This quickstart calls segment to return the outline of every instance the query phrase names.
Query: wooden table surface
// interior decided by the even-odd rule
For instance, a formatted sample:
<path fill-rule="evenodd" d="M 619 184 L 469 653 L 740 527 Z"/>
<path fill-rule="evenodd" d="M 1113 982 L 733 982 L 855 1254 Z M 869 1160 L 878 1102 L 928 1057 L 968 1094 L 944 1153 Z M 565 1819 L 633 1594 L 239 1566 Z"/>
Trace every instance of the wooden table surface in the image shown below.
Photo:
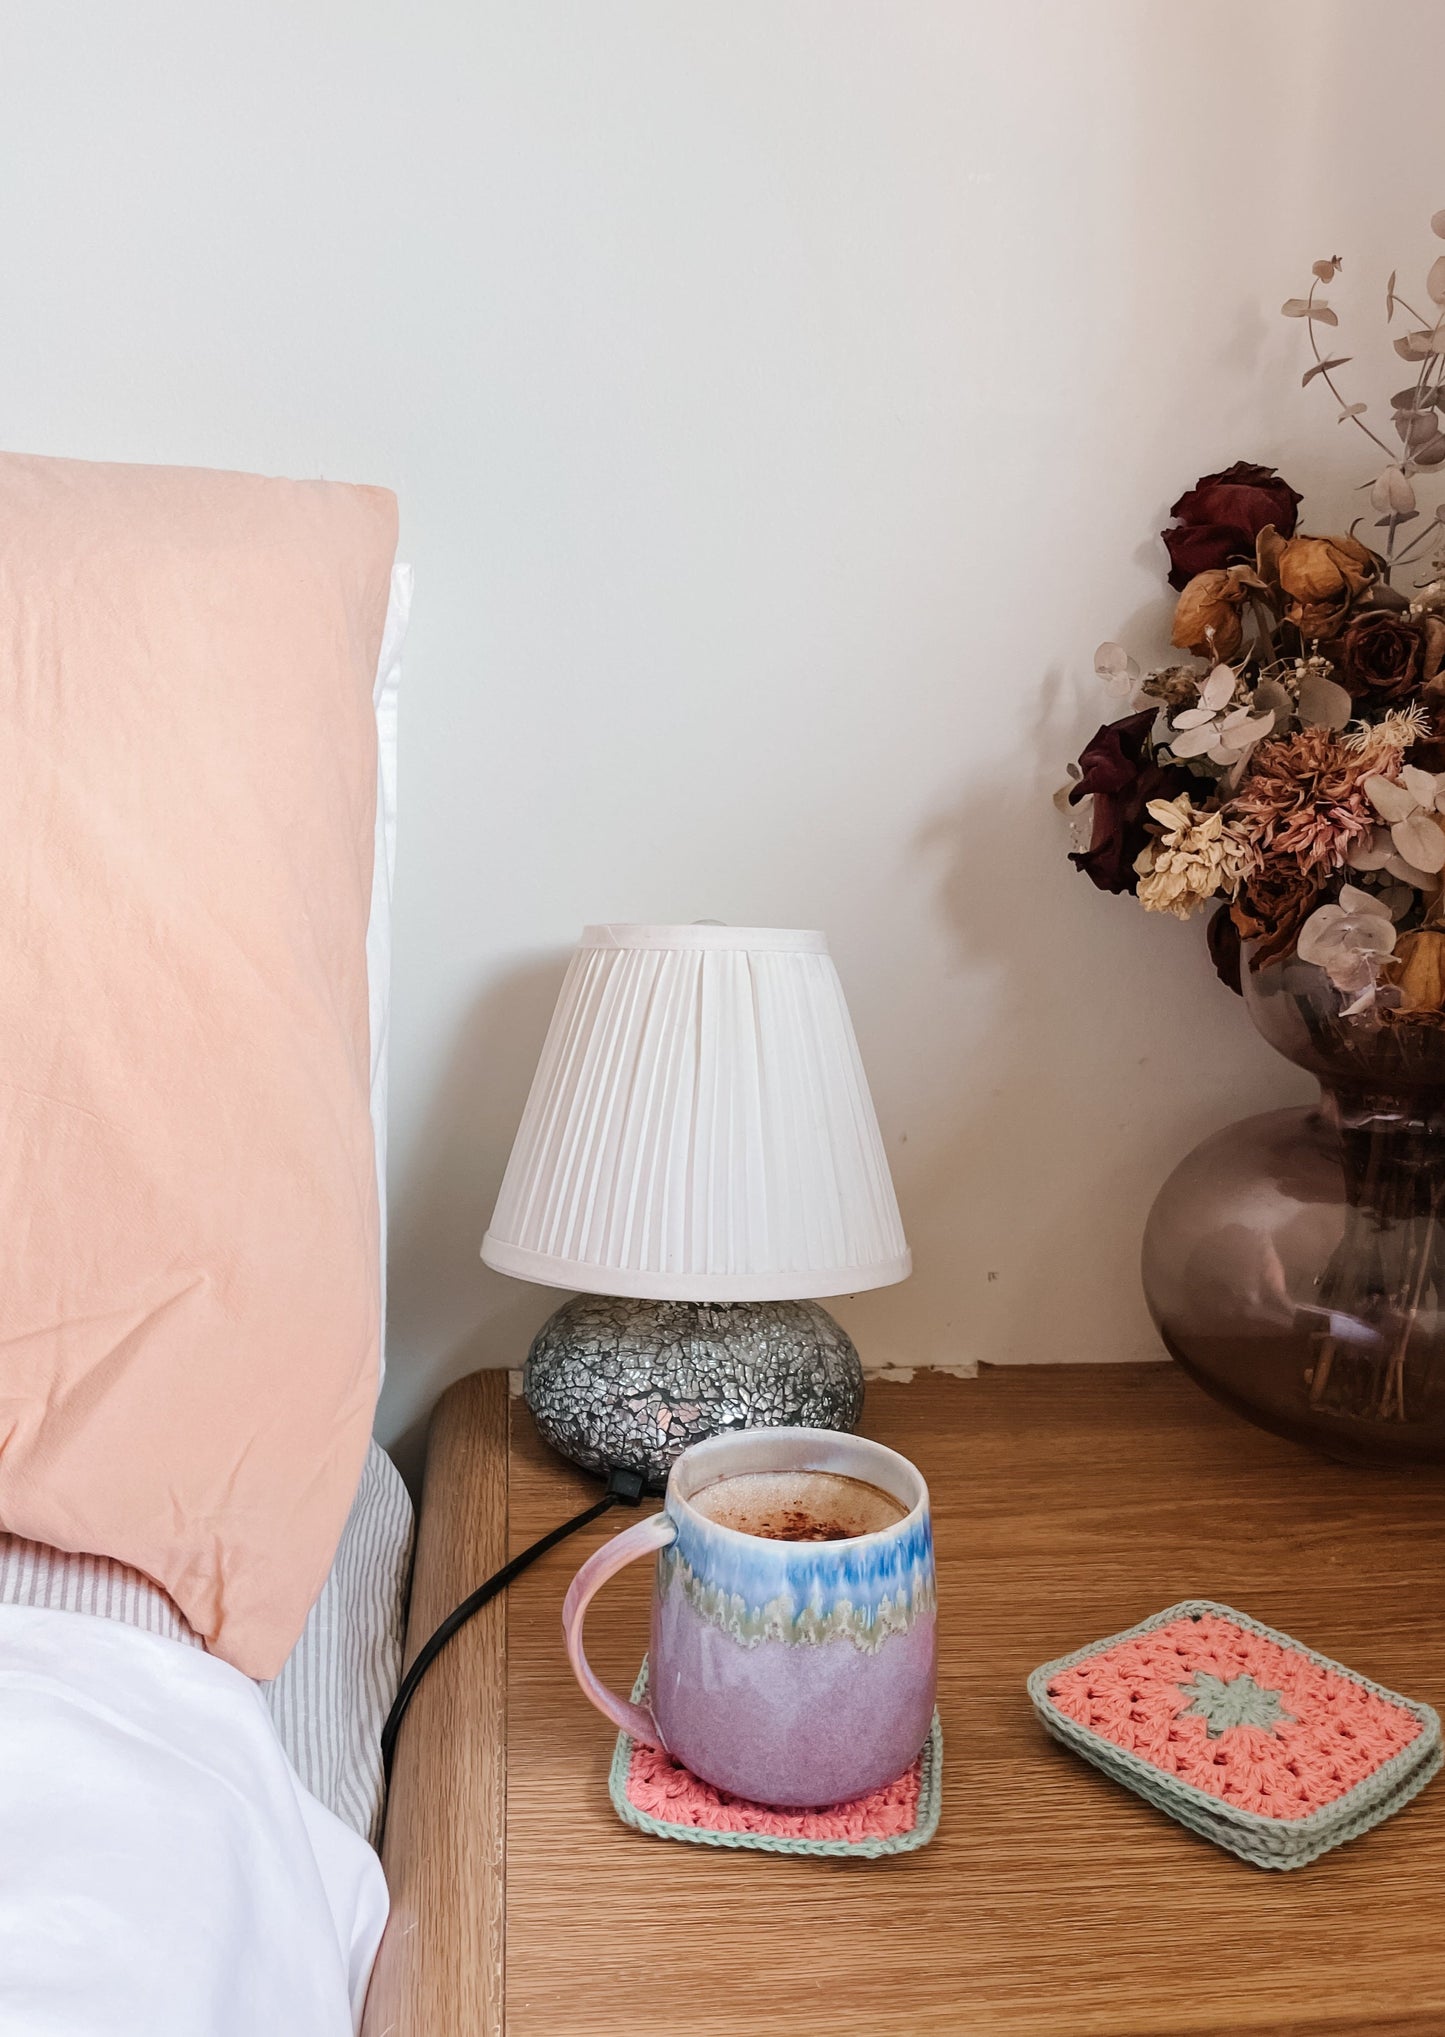
<path fill-rule="evenodd" d="M 922 1373 L 909 1385 L 870 1385 L 862 1428 L 915 1459 L 931 1483 L 939 1569 L 940 1705 L 946 1750 L 939 1836 L 921 1853 L 866 1864 L 697 1849 L 636 1834 L 615 1820 L 606 1789 L 614 1733 L 574 1687 L 560 1642 L 561 1595 L 582 1557 L 627 1518 L 616 1513 L 553 1552 L 512 1587 L 495 1671 L 506 1714 L 504 1955 L 491 2010 L 474 2028 L 520 2037 L 917 2037 L 946 2032 L 978 2037 L 1237 2037 L 1237 2033 L 1445 2033 L 1445 1778 L 1386 1825 L 1296 1874 L 1264 1874 L 1187 1833 L 1046 1739 L 1023 1690 L 1032 1666 L 1190 1595 L 1224 1599 L 1385 1683 L 1439 1704 L 1445 1697 L 1445 1479 L 1340 1468 L 1248 1428 L 1165 1366 L 987 1369 L 975 1382 Z M 544 1449 L 521 1403 L 511 1404 L 506 1527 L 514 1551 L 587 1502 L 597 1488 Z M 644 1650 L 651 1565 L 641 1564 L 604 1589 L 588 1621 L 592 1662 L 617 1687 L 628 1685 Z"/>

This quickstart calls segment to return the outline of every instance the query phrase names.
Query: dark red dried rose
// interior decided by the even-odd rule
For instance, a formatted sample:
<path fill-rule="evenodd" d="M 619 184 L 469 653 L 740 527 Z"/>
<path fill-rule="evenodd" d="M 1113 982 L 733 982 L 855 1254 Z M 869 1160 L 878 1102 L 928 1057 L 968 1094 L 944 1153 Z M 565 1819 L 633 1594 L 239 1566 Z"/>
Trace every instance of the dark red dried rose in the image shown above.
<path fill-rule="evenodd" d="M 1144 818 L 1149 800 L 1173 798 L 1192 782 L 1189 773 L 1176 765 L 1161 766 L 1148 754 L 1147 740 L 1157 716 L 1153 707 L 1100 728 L 1080 755 L 1081 776 L 1070 794 L 1071 804 L 1092 796 L 1093 808 L 1090 846 L 1069 858 L 1100 888 L 1113 893 L 1134 893 L 1138 882 L 1133 862 L 1149 839 Z"/>
<path fill-rule="evenodd" d="M 1241 970 L 1242 956 L 1241 938 L 1229 905 L 1221 904 L 1210 917 L 1206 931 L 1208 952 L 1220 981 L 1238 996 L 1243 994 Z"/>
<path fill-rule="evenodd" d="M 1357 609 L 1338 639 L 1340 680 L 1354 699 L 1382 706 L 1405 700 L 1437 675 L 1445 658 L 1445 622 L 1434 616 L 1419 618 L 1387 609 Z"/>
<path fill-rule="evenodd" d="M 1161 533 L 1171 558 L 1170 584 L 1181 592 L 1194 575 L 1242 562 L 1254 563 L 1257 534 L 1271 524 L 1284 538 L 1293 535 L 1301 496 L 1270 467 L 1238 461 L 1220 473 L 1204 476 L 1174 504 L 1171 513 L 1182 522 Z"/>

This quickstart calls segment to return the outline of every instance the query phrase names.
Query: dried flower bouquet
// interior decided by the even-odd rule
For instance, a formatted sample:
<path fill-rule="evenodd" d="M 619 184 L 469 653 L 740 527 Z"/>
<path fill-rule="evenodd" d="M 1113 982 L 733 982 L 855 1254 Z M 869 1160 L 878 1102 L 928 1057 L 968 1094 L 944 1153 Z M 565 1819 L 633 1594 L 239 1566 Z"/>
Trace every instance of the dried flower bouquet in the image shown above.
<path fill-rule="evenodd" d="M 1344 1235 L 1304 1309 L 1322 1325 L 1308 1336 L 1305 1375 L 1312 1407 L 1380 1421 L 1407 1421 L 1426 1384 L 1410 1377 L 1412 1346 L 1445 1344 L 1445 809 L 1445 502 L 1427 511 L 1420 502 L 1436 469 L 1445 483 L 1445 253 L 1411 302 L 1391 275 L 1385 293 L 1386 322 L 1409 321 L 1393 347 L 1412 372 L 1380 427 L 1339 381 L 1350 359 L 1322 348 L 1339 323 L 1324 292 L 1341 267 L 1338 256 L 1316 261 L 1307 293 L 1284 303 L 1283 314 L 1302 323 L 1313 358 L 1302 379 L 1329 392 L 1341 423 L 1373 448 L 1361 512 L 1344 532 L 1315 535 L 1299 528 L 1300 494 L 1270 466 L 1240 462 L 1202 478 L 1176 501 L 1164 540 L 1177 599 L 1171 636 L 1182 659 L 1144 672 L 1118 643 L 1100 645 L 1095 670 L 1127 712 L 1091 737 L 1058 798 L 1075 823 L 1074 862 L 1104 891 L 1133 894 L 1145 909 L 1186 918 L 1207 909 L 1209 949 L 1223 981 L 1248 994 L 1260 1030 L 1320 1076 L 1340 1138 L 1347 1209 Z M 1430 226 L 1445 240 L 1445 211 Z"/>
<path fill-rule="evenodd" d="M 1174 524 L 1162 534 L 1178 599 L 1171 640 L 1192 659 L 1142 673 L 1120 644 L 1101 644 L 1095 666 L 1106 687 L 1136 710 L 1102 727 L 1086 746 L 1063 794 L 1079 828 L 1074 860 L 1103 890 L 1134 893 L 1145 909 L 1186 917 L 1214 902 L 1210 941 L 1222 977 L 1238 989 L 1241 940 L 1255 969 L 1294 952 L 1327 971 L 1350 1017 L 1442 1023 L 1445 971 L 1445 501 L 1425 518 L 1416 485 L 1445 462 L 1445 254 L 1425 278 L 1426 317 L 1388 280 L 1385 313 L 1416 321 L 1394 344 L 1415 378 L 1391 398 L 1392 444 L 1373 429 L 1365 402 L 1347 401 L 1336 377 L 1349 358 L 1322 354 L 1318 335 L 1338 322 L 1321 290 L 1340 270 L 1338 257 L 1315 262 L 1309 292 L 1282 307 L 1305 325 L 1314 359 L 1303 378 L 1329 390 L 1342 421 L 1367 439 L 1385 462 L 1367 483 L 1369 508 L 1342 534 L 1315 536 L 1297 529 L 1301 495 L 1270 467 L 1242 462 L 1202 478 L 1173 505 Z M 1445 211 L 1431 225 L 1445 239 Z"/>

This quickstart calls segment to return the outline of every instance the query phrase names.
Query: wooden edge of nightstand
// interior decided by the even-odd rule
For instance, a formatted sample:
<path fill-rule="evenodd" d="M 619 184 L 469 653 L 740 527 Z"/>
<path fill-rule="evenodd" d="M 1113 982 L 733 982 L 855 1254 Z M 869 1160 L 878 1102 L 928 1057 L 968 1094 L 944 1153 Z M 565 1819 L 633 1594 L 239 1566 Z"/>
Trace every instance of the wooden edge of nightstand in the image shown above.
<path fill-rule="evenodd" d="M 366 2001 L 362 2037 L 501 2037 L 504 2027 L 506 1728 L 506 1615 L 504 1595 L 485 1607 L 452 1638 L 420 1684 L 399 1736 L 381 1848 L 392 1909 Z M 439 1400 L 430 1428 L 407 1630 L 406 1657 L 409 1661 L 450 1610 L 507 1560 L 507 1373 L 487 1370 L 458 1381 Z"/>

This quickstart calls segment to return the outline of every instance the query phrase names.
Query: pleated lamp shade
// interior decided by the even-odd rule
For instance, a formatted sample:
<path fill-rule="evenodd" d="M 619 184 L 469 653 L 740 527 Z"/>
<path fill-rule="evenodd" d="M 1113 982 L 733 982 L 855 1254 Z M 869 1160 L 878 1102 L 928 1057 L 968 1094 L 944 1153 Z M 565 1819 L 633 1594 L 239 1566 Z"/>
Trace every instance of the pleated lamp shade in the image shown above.
<path fill-rule="evenodd" d="M 911 1264 L 877 1122 L 838 975 L 820 932 L 704 925 L 587 927 L 565 979 L 481 1253 L 498 1271 L 543 1284 L 621 1297 L 718 1303 L 820 1297 L 882 1286 L 906 1278 Z"/>

